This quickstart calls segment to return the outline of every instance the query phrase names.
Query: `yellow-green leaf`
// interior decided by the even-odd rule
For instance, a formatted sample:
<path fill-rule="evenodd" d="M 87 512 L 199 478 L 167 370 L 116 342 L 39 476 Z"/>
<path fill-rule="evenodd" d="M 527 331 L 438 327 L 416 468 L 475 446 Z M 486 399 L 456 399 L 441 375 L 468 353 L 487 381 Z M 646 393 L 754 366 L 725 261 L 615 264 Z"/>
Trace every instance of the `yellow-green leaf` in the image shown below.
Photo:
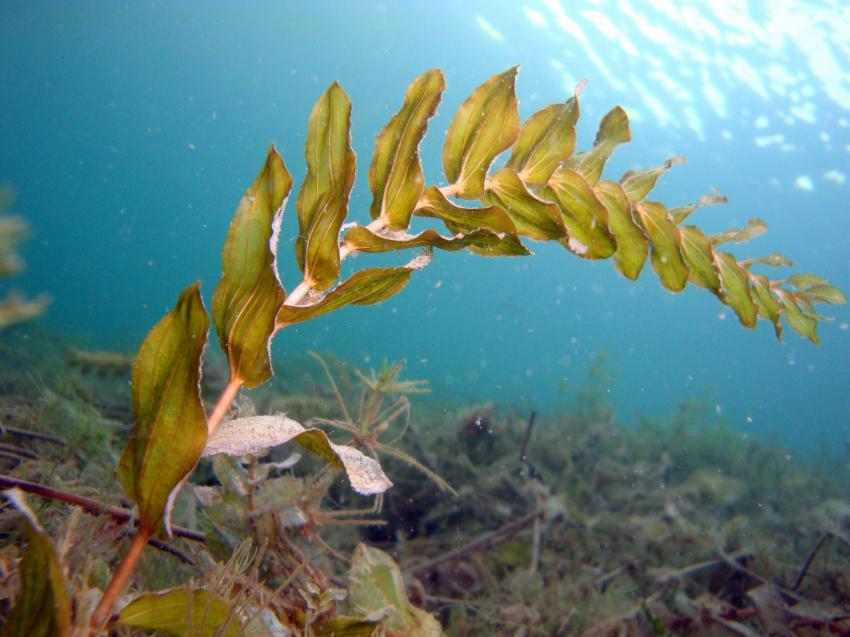
<path fill-rule="evenodd" d="M 820 285 L 828 285 L 829 283 L 825 278 L 811 273 L 797 273 L 788 277 L 785 282 L 795 287 L 799 290 L 804 290 L 810 287 Z"/>
<path fill-rule="evenodd" d="M 591 184 L 595 184 L 599 181 L 605 164 L 617 146 L 631 140 L 628 117 L 625 111 L 618 106 L 607 113 L 601 121 L 593 147 L 590 151 L 576 155 L 565 162 L 565 166 L 581 173 Z"/>
<path fill-rule="evenodd" d="M 273 447 L 294 441 L 340 468 L 344 469 L 354 490 L 363 495 L 374 495 L 382 493 L 391 487 L 392 483 L 384 473 L 378 461 L 364 454 L 354 447 L 334 444 L 321 429 L 305 429 L 300 423 L 281 415 L 268 415 L 240 418 L 222 423 L 210 439 L 204 453 L 204 457 L 225 454 L 236 457 L 261 454 Z"/>
<path fill-rule="evenodd" d="M 721 233 L 712 235 L 711 237 L 712 245 L 717 246 L 726 243 L 740 243 L 745 242 L 764 234 L 767 230 L 766 224 L 760 219 L 754 218 L 749 220 L 743 228 L 734 228 Z"/>
<path fill-rule="evenodd" d="M 374 636 L 381 622 L 360 617 L 337 616 L 311 625 L 312 634 L 316 637 L 369 637 Z"/>
<path fill-rule="evenodd" d="M 789 266 L 793 266 L 794 262 L 783 255 L 779 253 L 774 253 L 768 256 L 744 259 L 738 262 L 742 267 L 749 268 L 754 264 L 762 264 L 772 267 Z"/>
<path fill-rule="evenodd" d="M 687 283 L 689 276 L 689 270 L 681 254 L 681 238 L 678 227 L 673 223 L 665 206 L 659 203 L 642 201 L 636 203 L 634 209 L 648 237 L 651 248 L 651 263 L 663 286 L 670 291 L 677 292 L 683 290 Z"/>
<path fill-rule="evenodd" d="M 18 567 L 18 578 L 20 582 L 20 591 L 13 608 L 7 618 L 3 637 L 65 637 L 71 633 L 71 605 L 65 580 L 52 541 L 40 525 L 35 515 L 26 503 L 23 492 L 15 488 L 2 492 L 23 515 L 28 537 L 28 543 Z"/>
<path fill-rule="evenodd" d="M 814 303 L 845 304 L 847 299 L 845 295 L 840 289 L 828 284 L 818 284 L 806 288 L 800 292 L 807 300 Z"/>
<path fill-rule="evenodd" d="M 297 260 L 305 280 L 312 287 L 320 291 L 331 287 L 339 276 L 339 250 L 337 242 L 340 229 L 348 211 L 349 198 L 355 175 L 355 156 L 350 143 L 350 124 L 351 102 L 338 83 L 333 82 L 316 104 L 309 117 L 305 153 L 307 173 L 297 198 L 296 207 L 299 224 L 299 234 L 295 246 Z"/>
<path fill-rule="evenodd" d="M 519 67 L 514 67 L 489 79 L 478 87 L 461 105 L 450 124 L 444 143 L 442 157 L 445 174 L 455 193 L 462 198 L 477 199 L 483 195 L 485 176 L 494 158 L 512 145 L 516 139 L 519 131 L 518 103 L 515 93 L 515 79 Z"/>
<path fill-rule="evenodd" d="M 561 241 L 575 254 L 590 259 L 601 259 L 610 257 L 617 250 L 617 244 L 608 227 L 608 213 L 606 208 L 596 195 L 592 187 L 582 175 L 572 169 L 560 168 L 549 179 L 545 194 L 556 202 L 562 214 L 568 237 Z"/>
<path fill-rule="evenodd" d="M 607 210 L 608 216 L 608 226 L 616 241 L 617 249 L 613 257 L 615 265 L 619 273 L 631 280 L 637 280 L 648 255 L 648 241 L 643 231 L 636 223 L 633 217 L 631 204 L 620 184 L 608 180 L 597 182 L 594 187 L 594 191 Z"/>
<path fill-rule="evenodd" d="M 769 281 L 765 275 L 750 275 L 752 297 L 758 309 L 759 316 L 769 321 L 773 324 L 776 336 L 781 342 L 783 327 L 780 319 L 782 311 L 782 306 L 776 299 L 771 292 L 771 287 Z"/>
<path fill-rule="evenodd" d="M 565 103 L 551 105 L 534 113 L 522 126 L 512 152 L 508 166 L 516 171 L 521 179 L 530 186 L 540 186 L 544 185 L 560 163 L 571 155 L 575 146 L 575 125 L 579 115 L 579 107 L 577 97 L 572 97 Z"/>
<path fill-rule="evenodd" d="M 488 181 L 484 202 L 491 205 L 495 205 L 505 211 L 515 226 L 519 234 L 538 240 L 563 239 L 566 235 L 566 230 L 561 212 L 556 205 L 542 200 L 530 192 L 514 171 L 509 168 L 503 168 L 494 173 Z"/>
<path fill-rule="evenodd" d="M 292 180 L 281 157 L 273 146 L 269 149 L 263 168 L 243 196 L 229 229 L 222 253 L 222 276 L 213 296 L 212 313 L 219 341 L 230 362 L 231 378 L 239 379 L 248 387 L 258 386 L 270 378 L 272 370 L 269 354 L 269 342 L 274 330 L 276 316 L 285 295 L 276 270 L 277 239 L 286 200 L 292 185 Z"/>
<path fill-rule="evenodd" d="M 393 268 L 370 268 L 357 272 L 317 301 L 301 305 L 283 305 L 278 315 L 278 326 L 281 327 L 312 319 L 350 304 L 367 305 L 378 303 L 394 295 L 406 285 L 413 270 L 420 269 L 426 265 L 430 259 L 430 254 L 418 256 L 405 266 Z"/>
<path fill-rule="evenodd" d="M 431 186 L 425 190 L 416 209 L 415 214 L 419 216 L 432 217 L 441 219 L 449 230 L 455 234 L 481 228 L 487 229 L 495 232 L 516 235 L 518 230 L 507 214 L 497 206 L 491 206 L 483 208 L 468 208 L 456 205 L 447 199 L 437 187 Z"/>
<path fill-rule="evenodd" d="M 413 236 L 405 232 L 384 230 L 375 232 L 366 227 L 357 225 L 351 228 L 346 232 L 343 243 L 353 252 L 379 253 L 402 249 L 431 247 L 451 251 L 455 251 L 468 247 L 476 247 L 479 254 L 498 256 L 510 254 L 529 254 L 513 235 L 505 236 L 483 228 L 472 230 L 446 238 L 430 228 Z"/>
<path fill-rule="evenodd" d="M 662 165 L 648 169 L 636 171 L 629 171 L 620 178 L 620 183 L 630 201 L 634 203 L 645 199 L 655 186 L 659 178 L 674 165 L 686 162 L 686 158 L 682 156 L 677 156 L 668 160 Z"/>
<path fill-rule="evenodd" d="M 244 633 L 236 611 L 229 602 L 208 590 L 193 590 L 186 587 L 162 592 L 143 594 L 131 601 L 121 612 L 116 623 L 121 626 L 160 631 L 179 637 L 241 637 Z"/>
<path fill-rule="evenodd" d="M 732 254 L 723 252 L 715 253 L 715 263 L 718 269 L 722 284 L 721 299 L 732 308 L 743 325 L 751 328 L 755 326 L 758 314 L 758 309 L 751 296 L 748 271 L 739 265 Z"/>
<path fill-rule="evenodd" d="M 670 210 L 670 215 L 673 221 L 678 225 L 682 223 L 695 211 L 701 207 L 706 205 L 727 204 L 727 197 L 719 194 L 710 194 L 708 195 L 703 195 L 698 202 L 677 207 Z"/>
<path fill-rule="evenodd" d="M 799 307 L 796 295 L 785 290 L 777 289 L 773 290 L 779 298 L 783 308 L 783 315 L 791 328 L 803 337 L 816 344 L 820 343 L 816 331 L 818 322 L 816 318 L 808 315 Z"/>
<path fill-rule="evenodd" d="M 207 438 L 206 418 L 200 392 L 202 353 L 207 341 L 208 319 L 199 291 L 200 283 L 196 283 L 182 292 L 174 309 L 163 317 L 146 337 L 136 357 L 132 372 L 132 403 L 135 416 L 135 424 L 117 470 L 123 487 L 138 506 L 141 525 L 155 531 L 164 523 L 169 530 L 169 508 L 179 486 L 194 468 L 204 448 Z"/>
<path fill-rule="evenodd" d="M 720 293 L 721 287 L 721 282 L 714 263 L 711 241 L 700 229 L 694 226 L 685 226 L 680 228 L 681 242 L 681 252 L 690 272 L 689 277 L 690 282 L 704 288 L 709 289 L 716 293 Z"/>
<path fill-rule="evenodd" d="M 365 615 L 384 613 L 388 607 L 391 611 L 381 624 L 389 631 L 394 631 L 407 637 L 441 637 L 443 633 L 439 623 L 432 615 L 412 605 L 407 597 L 404 581 L 399 568 L 389 555 L 379 550 L 360 543 L 355 550 L 349 575 L 351 584 L 349 590 L 351 605 L 356 612 Z"/>
<path fill-rule="evenodd" d="M 383 219 L 387 228 L 399 230 L 408 228 L 411 215 L 424 189 L 424 179 L 419 154 L 419 144 L 427 129 L 428 120 L 435 112 L 445 86 L 443 75 L 439 69 L 433 69 L 419 76 L 406 90 L 403 105 L 377 137 L 371 166 L 368 175 L 368 181 L 373 197 L 370 213 L 372 219 Z"/>

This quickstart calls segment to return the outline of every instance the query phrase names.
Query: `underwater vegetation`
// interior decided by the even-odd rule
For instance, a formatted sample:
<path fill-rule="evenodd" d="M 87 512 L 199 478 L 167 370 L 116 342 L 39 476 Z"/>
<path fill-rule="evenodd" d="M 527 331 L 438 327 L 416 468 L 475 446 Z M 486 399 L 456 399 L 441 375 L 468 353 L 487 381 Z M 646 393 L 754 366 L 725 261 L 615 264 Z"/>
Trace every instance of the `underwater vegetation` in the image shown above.
<path fill-rule="evenodd" d="M 16 248 L 27 236 L 29 227 L 24 218 L 18 215 L 8 214 L 13 199 L 11 190 L 7 188 L 0 188 L 0 278 L 6 278 L 19 273 L 24 267 L 23 261 L 17 253 Z M 0 300 L 0 331 L 6 329 L 15 324 L 30 320 L 42 314 L 50 302 L 49 296 L 41 295 L 33 299 L 28 299 L 17 292 L 13 291 Z"/>
<path fill-rule="evenodd" d="M 567 102 L 547 106 L 520 124 L 514 67 L 485 81 L 462 103 L 446 134 L 442 158 L 448 186 L 426 186 L 418 149 L 446 85 L 437 68 L 421 75 L 407 88 L 401 108 L 378 135 L 367 178 L 373 197 L 368 225 L 345 224 L 357 165 L 350 138 L 351 101 L 335 81 L 318 100 L 309 116 L 305 152 L 307 172 L 295 202 L 298 230 L 294 254 L 303 279 L 287 293 L 276 270 L 284 207 L 294 183 L 280 154 L 271 146 L 259 173 L 239 203 L 222 249 L 222 276 L 213 294 L 210 319 L 196 282 L 181 292 L 174 307 L 150 330 L 131 365 L 131 400 L 134 424 L 117 466 L 118 479 L 135 508 L 114 507 L 48 485 L 2 476 L 11 502 L 21 513 L 28 545 L 17 567 L 20 591 L 6 623 L 6 635 L 65 635 L 141 629 L 184 635 L 298 634 L 303 635 L 438 635 L 443 632 L 436 618 L 410 602 L 399 567 L 388 554 L 362 542 L 350 557 L 335 555 L 350 566 L 345 588 L 306 558 L 290 538 L 291 529 L 327 544 L 313 527 L 364 525 L 379 510 L 392 483 L 380 463 L 397 460 L 449 494 L 457 489 L 459 508 L 466 507 L 463 485 L 452 486 L 431 467 L 380 438 L 410 410 L 405 396 L 420 386 L 399 380 L 400 366 L 388 366 L 371 377 L 363 376 L 359 408 L 350 410 L 328 372 L 340 413 L 303 424 L 282 414 L 259 415 L 239 392 L 260 387 L 273 377 L 269 346 L 278 331 L 347 306 L 376 304 L 401 291 L 415 271 L 428 266 L 433 250 L 467 250 L 486 257 L 531 255 L 525 241 L 556 241 L 582 259 L 611 259 L 620 275 L 637 280 L 648 258 L 663 287 L 678 293 L 689 283 L 709 290 L 750 328 L 762 317 L 782 337 L 783 323 L 817 343 L 818 304 L 846 302 L 843 293 L 815 274 L 795 274 L 777 279 L 758 273 L 757 268 L 792 265 L 782 254 L 740 260 L 721 249 L 724 244 L 745 242 L 764 232 L 765 223 L 755 218 L 744 227 L 709 236 L 686 222 L 701 205 L 723 201 L 716 195 L 675 209 L 646 199 L 661 175 L 682 159 L 674 158 L 654 169 L 627 172 L 618 182 L 602 179 L 603 168 L 616 147 L 630 139 L 628 117 L 619 106 L 603 116 L 592 149 L 573 155 L 581 86 Z M 132 538 L 118 563 L 104 561 L 70 587 L 61 567 L 64 549 L 57 550 L 21 491 L 65 502 L 131 526 Z M 202 580 L 122 598 L 149 545 L 174 554 L 167 540 L 178 536 L 208 545 Z M 540 545 L 545 530 L 566 515 L 562 496 L 551 493 L 525 460 L 525 442 L 519 458 L 530 479 L 518 487 L 536 507 L 501 534 L 507 537 L 531 525 L 535 538 L 530 574 L 541 568 Z M 208 413 L 203 396 L 203 360 L 211 320 L 228 364 L 227 379 Z M 342 260 L 355 253 L 407 250 L 423 250 L 402 266 L 361 269 L 340 282 Z M 285 473 L 301 458 L 275 459 L 266 452 L 292 440 L 323 461 L 306 480 Z M 324 513 L 321 502 L 349 498 L 331 491 L 337 474 L 344 473 L 358 496 L 376 496 L 372 506 Z M 199 504 L 179 505 L 187 482 L 198 472 L 209 471 L 208 457 L 218 486 L 194 492 Z M 203 508 L 215 527 L 208 536 L 172 522 L 176 512 L 195 514 Z M 431 229 L 410 233 L 413 216 L 439 219 L 450 234 Z M 697 476 L 693 491 L 735 491 L 708 476 Z M 468 426 L 465 445 L 475 461 L 493 451 L 475 444 Z M 319 425 L 345 432 L 350 442 L 337 445 Z M 493 168 L 498 156 L 511 150 L 505 166 Z M 487 486 L 466 491 L 471 497 L 488 493 Z M 430 575 L 434 563 L 412 569 Z M 476 547 L 499 545 L 492 537 Z"/>

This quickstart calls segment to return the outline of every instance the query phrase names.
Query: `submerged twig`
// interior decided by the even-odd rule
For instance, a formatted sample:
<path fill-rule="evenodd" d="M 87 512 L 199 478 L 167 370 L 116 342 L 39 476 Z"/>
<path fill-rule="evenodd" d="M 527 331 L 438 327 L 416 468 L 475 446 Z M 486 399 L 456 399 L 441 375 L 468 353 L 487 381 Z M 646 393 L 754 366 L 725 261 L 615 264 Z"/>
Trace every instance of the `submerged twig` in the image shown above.
<path fill-rule="evenodd" d="M 132 520 L 137 523 L 131 511 L 127 508 L 106 505 L 96 500 L 51 487 L 10 477 L 11 476 L 0 475 L 0 489 L 18 488 L 25 492 L 49 499 L 61 501 L 81 508 L 88 513 L 95 515 L 107 514 L 119 522 L 126 522 Z M 206 542 L 204 534 L 180 527 L 173 526 L 171 530 L 173 535 L 202 543 Z"/>
<path fill-rule="evenodd" d="M 800 587 L 807 574 L 810 567 L 818 553 L 828 540 L 832 538 L 833 534 L 827 530 L 815 545 L 805 561 L 791 589 L 793 591 L 797 591 Z"/>

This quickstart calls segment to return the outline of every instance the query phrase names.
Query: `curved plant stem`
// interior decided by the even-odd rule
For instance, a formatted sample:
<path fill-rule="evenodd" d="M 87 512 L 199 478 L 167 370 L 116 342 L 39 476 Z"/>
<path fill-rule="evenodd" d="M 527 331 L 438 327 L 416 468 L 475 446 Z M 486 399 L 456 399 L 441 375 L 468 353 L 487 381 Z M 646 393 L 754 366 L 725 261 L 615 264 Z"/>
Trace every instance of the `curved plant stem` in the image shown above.
<path fill-rule="evenodd" d="M 111 616 L 113 606 L 117 598 L 123 591 L 145 547 L 153 534 L 153 530 L 140 526 L 135 536 L 130 547 L 113 576 L 92 616 L 91 624 L 93 635 L 97 635 Z"/>
<path fill-rule="evenodd" d="M 238 378 L 232 377 L 219 399 L 207 421 L 209 437 L 213 435 L 219 425 L 235 399 L 242 385 L 242 380 Z"/>

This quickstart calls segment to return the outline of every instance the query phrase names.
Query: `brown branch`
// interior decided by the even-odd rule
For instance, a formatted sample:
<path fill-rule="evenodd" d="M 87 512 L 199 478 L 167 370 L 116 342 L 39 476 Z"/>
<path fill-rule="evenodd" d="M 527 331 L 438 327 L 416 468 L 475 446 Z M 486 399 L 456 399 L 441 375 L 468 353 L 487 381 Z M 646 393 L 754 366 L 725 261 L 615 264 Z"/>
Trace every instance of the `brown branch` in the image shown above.
<path fill-rule="evenodd" d="M 425 574 L 441 563 L 463 558 L 474 552 L 490 549 L 502 543 L 523 530 L 545 515 L 545 510 L 537 509 L 493 531 L 480 536 L 467 544 L 407 569 L 412 575 L 421 576 Z"/>
<path fill-rule="evenodd" d="M 0 489 L 18 488 L 28 493 L 49 499 L 61 501 L 81 508 L 88 513 L 95 515 L 107 514 L 119 522 L 126 522 L 133 520 L 134 524 L 138 523 L 129 509 L 115 506 L 108 506 L 96 500 L 51 487 L 10 477 L 5 475 L 0 475 Z M 180 527 L 172 527 L 172 535 L 203 543 L 205 539 L 204 534 Z"/>
<path fill-rule="evenodd" d="M 792 591 L 796 591 L 800 588 L 807 573 L 817 554 L 826 543 L 833 536 L 831 532 L 827 531 L 821 537 L 814 547 L 805 561 L 791 589 Z"/>

